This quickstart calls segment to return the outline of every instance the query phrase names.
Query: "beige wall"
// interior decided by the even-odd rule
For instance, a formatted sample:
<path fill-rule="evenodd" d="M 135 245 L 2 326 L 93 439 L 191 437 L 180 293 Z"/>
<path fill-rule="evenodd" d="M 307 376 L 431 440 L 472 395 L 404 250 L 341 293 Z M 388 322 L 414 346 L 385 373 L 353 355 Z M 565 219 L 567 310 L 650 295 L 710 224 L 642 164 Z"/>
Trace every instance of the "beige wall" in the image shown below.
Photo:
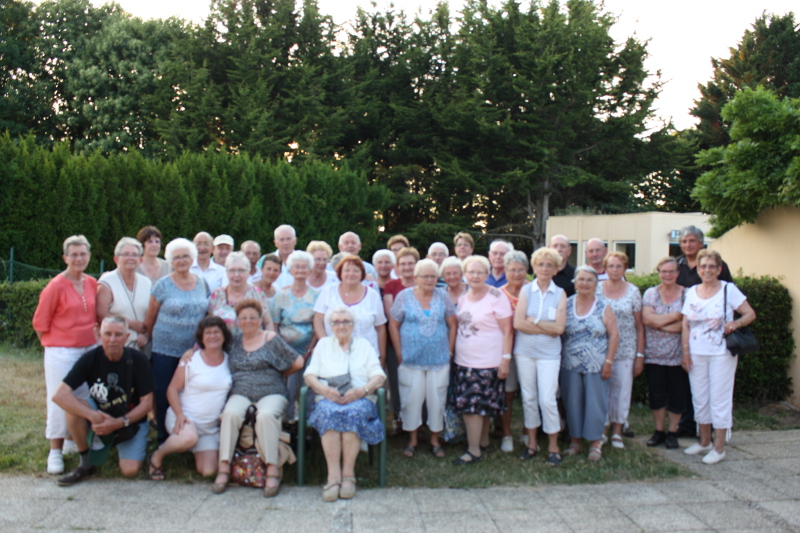
<path fill-rule="evenodd" d="M 794 302 L 792 321 L 790 325 L 794 332 L 796 346 L 800 347 L 800 246 L 797 239 L 800 234 L 800 209 L 783 208 L 764 211 L 755 224 L 746 224 L 728 231 L 708 247 L 718 251 L 729 265 L 734 276 L 741 269 L 743 274 L 754 276 L 768 275 L 778 277 L 787 288 Z M 793 381 L 794 393 L 790 399 L 795 405 L 800 406 L 800 362 L 796 357 L 791 363 L 789 374 Z"/>
<path fill-rule="evenodd" d="M 678 239 L 670 239 L 670 232 L 689 225 L 694 225 L 706 232 L 710 226 L 708 222 L 709 216 L 701 213 L 681 213 L 647 212 L 643 213 L 612 215 L 597 215 L 553 216 L 549 217 L 547 227 L 547 243 L 553 235 L 563 234 L 571 241 L 577 242 L 577 265 L 585 264 L 584 250 L 586 241 L 592 238 L 599 238 L 609 243 L 609 249 L 614 251 L 616 242 L 636 242 L 635 272 L 641 274 L 652 272 L 659 260 L 668 255 L 670 242 L 677 244 Z"/>

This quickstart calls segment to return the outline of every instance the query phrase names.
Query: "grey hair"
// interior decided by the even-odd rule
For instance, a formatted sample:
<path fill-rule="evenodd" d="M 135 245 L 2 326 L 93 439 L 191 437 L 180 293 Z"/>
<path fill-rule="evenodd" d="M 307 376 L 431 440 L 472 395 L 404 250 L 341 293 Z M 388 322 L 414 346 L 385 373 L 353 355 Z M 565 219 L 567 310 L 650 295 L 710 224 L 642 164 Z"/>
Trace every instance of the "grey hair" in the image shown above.
<path fill-rule="evenodd" d="M 495 239 L 497 240 L 492 241 L 489 247 L 489 251 L 491 251 L 493 247 L 497 244 L 501 244 L 507 246 L 507 252 L 512 250 L 513 252 L 514 248 L 513 244 L 505 240 L 499 239 Z"/>
<path fill-rule="evenodd" d="M 243 252 L 239 251 L 235 251 L 230 253 L 227 257 L 225 263 L 225 268 L 226 270 L 232 267 L 234 264 L 241 263 L 246 269 L 249 272 L 251 265 L 249 260 Z"/>
<path fill-rule="evenodd" d="M 179 249 L 187 249 L 193 262 L 197 257 L 197 248 L 193 242 L 181 237 L 182 238 L 176 238 L 169 242 L 165 248 L 165 258 L 168 263 L 172 263 L 174 252 Z"/>
<path fill-rule="evenodd" d="M 313 255 L 305 251 L 301 250 L 296 250 L 288 256 L 286 263 L 287 269 L 291 271 L 296 261 L 306 261 L 308 269 L 312 269 L 315 263 Z"/>
<path fill-rule="evenodd" d="M 449 249 L 445 243 L 441 242 L 434 242 L 429 246 L 428 250 L 428 254 L 431 254 L 432 251 L 437 248 L 440 248 L 444 250 L 446 255 L 449 255 Z"/>
<path fill-rule="evenodd" d="M 91 253 L 91 246 L 87 238 L 83 235 L 72 235 L 64 240 L 63 245 L 63 254 L 67 256 L 69 246 L 75 246 L 84 245 L 87 247 L 87 251 Z"/>
<path fill-rule="evenodd" d="M 704 243 L 704 234 L 702 230 L 692 224 L 681 229 L 680 233 L 681 239 L 689 235 L 695 235 L 699 239 L 700 243 Z"/>
<path fill-rule="evenodd" d="M 273 233 L 274 238 L 277 238 L 277 235 L 280 231 L 285 230 L 290 230 L 293 238 L 296 238 L 296 232 L 294 227 L 290 225 L 286 224 L 282 224 L 275 228 L 274 232 Z"/>
<path fill-rule="evenodd" d="M 328 327 L 332 329 L 332 319 L 333 315 L 340 314 L 346 314 L 353 323 L 354 327 L 356 323 L 356 317 L 350 309 L 346 307 L 337 307 L 327 312 L 325 316 L 325 322 Z"/>
<path fill-rule="evenodd" d="M 101 325 L 101 330 L 104 324 L 110 323 L 108 324 L 116 323 L 121 324 L 125 327 L 126 333 L 129 329 L 129 325 L 127 320 L 125 317 L 113 315 L 108 315 L 102 320 Z"/>
<path fill-rule="evenodd" d="M 521 264 L 525 267 L 527 272 L 528 263 L 528 259 L 525 253 L 521 251 L 517 250 L 511 250 L 505 254 L 504 259 L 504 265 L 506 269 L 508 268 L 511 263 L 516 262 Z"/>
<path fill-rule="evenodd" d="M 442 277 L 444 276 L 444 271 L 448 268 L 453 267 L 457 267 L 461 272 L 462 266 L 462 262 L 458 257 L 454 256 L 449 257 L 445 258 L 439 268 L 439 276 Z"/>
<path fill-rule="evenodd" d="M 582 265 L 575 268 L 575 276 L 572 281 L 574 283 L 575 280 L 580 272 L 587 272 L 593 275 L 596 284 L 598 280 L 598 275 L 596 270 L 592 267 L 588 265 Z"/>
<path fill-rule="evenodd" d="M 130 237 L 125 236 L 120 239 L 117 243 L 114 250 L 114 256 L 119 256 L 125 246 L 134 246 L 137 250 L 141 257 L 143 253 L 143 246 L 137 239 Z"/>
<path fill-rule="evenodd" d="M 355 232 L 351 231 L 348 231 L 340 235 L 338 242 L 342 242 L 341 241 L 346 235 L 351 234 L 355 236 L 359 244 L 361 244 L 361 240 L 359 235 Z"/>
<path fill-rule="evenodd" d="M 261 247 L 259 243 L 253 240 L 247 240 L 243 242 L 242 242 L 240 246 L 240 251 L 244 251 L 244 247 L 251 245 L 251 244 L 256 246 L 260 254 L 261 250 Z"/>
<path fill-rule="evenodd" d="M 427 259 L 422 259 L 415 264 L 414 273 L 415 276 L 418 276 L 421 271 L 426 268 L 432 269 L 438 275 L 439 270 L 439 266 L 434 260 L 425 258 Z"/>
<path fill-rule="evenodd" d="M 390 261 L 391 261 L 392 265 L 396 265 L 397 260 L 395 254 L 391 250 L 385 249 L 380 249 L 373 254 L 372 258 L 372 262 L 375 263 L 381 256 L 385 256 L 389 257 Z"/>

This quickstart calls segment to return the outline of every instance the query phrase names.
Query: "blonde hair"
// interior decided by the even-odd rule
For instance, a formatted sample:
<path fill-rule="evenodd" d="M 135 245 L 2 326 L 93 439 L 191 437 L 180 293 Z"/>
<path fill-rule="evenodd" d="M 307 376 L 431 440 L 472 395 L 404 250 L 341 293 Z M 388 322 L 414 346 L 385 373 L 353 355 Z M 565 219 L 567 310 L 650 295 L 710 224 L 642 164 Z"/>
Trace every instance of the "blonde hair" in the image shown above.
<path fill-rule="evenodd" d="M 615 251 L 613 252 L 609 252 L 605 257 L 602 264 L 605 270 L 608 262 L 612 258 L 616 258 L 620 260 L 623 264 L 625 269 L 627 269 L 629 264 L 629 259 L 627 255 L 622 252 Z"/>

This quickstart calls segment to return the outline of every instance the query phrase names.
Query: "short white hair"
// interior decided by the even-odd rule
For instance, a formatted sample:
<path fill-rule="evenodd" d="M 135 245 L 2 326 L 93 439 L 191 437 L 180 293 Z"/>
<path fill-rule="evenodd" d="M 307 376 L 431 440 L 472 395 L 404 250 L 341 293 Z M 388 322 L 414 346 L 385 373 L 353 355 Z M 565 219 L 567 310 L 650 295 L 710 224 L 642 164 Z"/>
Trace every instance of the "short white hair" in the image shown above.
<path fill-rule="evenodd" d="M 446 269 L 451 267 L 455 267 L 462 271 L 462 262 L 457 256 L 451 256 L 444 259 L 439 269 L 439 276 L 443 277 Z"/>
<path fill-rule="evenodd" d="M 143 247 L 141 243 L 136 239 L 131 237 L 126 237 L 121 238 L 116 244 L 114 252 L 114 256 L 119 256 L 125 246 L 134 246 L 137 250 L 141 257 L 143 253 Z"/>
<path fill-rule="evenodd" d="M 240 246 L 240 251 L 244 251 L 245 247 L 252 245 L 255 245 L 258 250 L 259 254 L 261 250 L 261 247 L 259 243 L 253 240 L 247 240 L 243 242 L 242 242 Z"/>
<path fill-rule="evenodd" d="M 373 265 L 380 257 L 385 256 L 389 257 L 390 261 L 391 261 L 392 265 L 396 265 L 396 258 L 395 254 L 391 250 L 385 249 L 380 249 L 373 254 L 372 259 Z"/>
<path fill-rule="evenodd" d="M 288 224 L 282 224 L 275 228 L 273 234 L 274 238 L 277 238 L 278 233 L 284 230 L 289 230 L 291 233 L 293 238 L 296 238 L 296 232 L 294 227 Z"/>
<path fill-rule="evenodd" d="M 313 268 L 315 261 L 313 255 L 305 251 L 301 250 L 296 250 L 288 256 L 286 263 L 287 269 L 291 271 L 296 261 L 305 261 L 309 269 Z"/>
<path fill-rule="evenodd" d="M 429 246 L 428 251 L 428 255 L 430 255 L 436 248 L 440 248 L 444 250 L 445 254 L 448 255 L 449 253 L 449 249 L 445 243 L 441 242 L 434 242 Z"/>
<path fill-rule="evenodd" d="M 172 240 L 165 246 L 165 258 L 168 263 L 172 262 L 175 251 L 181 249 L 187 249 L 193 262 L 197 257 L 197 249 L 194 243 L 185 238 L 180 237 Z"/>
<path fill-rule="evenodd" d="M 64 240 L 63 245 L 63 255 L 67 255 L 69 246 L 78 246 L 83 245 L 87 247 L 87 251 L 91 253 L 91 247 L 89 242 L 87 238 L 83 235 L 73 235 Z"/>
<path fill-rule="evenodd" d="M 354 327 L 355 327 L 357 321 L 355 316 L 353 312 L 349 308 L 345 307 L 337 307 L 327 312 L 325 316 L 325 322 L 329 328 L 332 328 L 332 323 L 331 325 L 333 315 L 343 314 L 347 315 L 352 322 Z"/>
<path fill-rule="evenodd" d="M 127 320 L 125 317 L 114 315 L 108 315 L 102 319 L 100 328 L 102 331 L 103 325 L 107 324 L 116 323 L 122 324 L 127 332 L 129 331 L 129 325 Z"/>
<path fill-rule="evenodd" d="M 249 272 L 251 265 L 250 261 L 244 253 L 240 251 L 233 251 L 226 257 L 225 266 L 226 271 L 231 268 L 236 264 L 241 264 Z"/>
<path fill-rule="evenodd" d="M 490 252 L 494 246 L 498 244 L 500 244 L 506 246 L 507 248 L 506 252 L 512 251 L 515 249 L 514 248 L 513 244 L 505 240 L 499 239 L 495 239 L 497 240 L 492 241 L 489 248 Z"/>
<path fill-rule="evenodd" d="M 439 265 L 435 261 L 431 259 L 426 258 L 422 259 L 415 264 L 414 271 L 414 275 L 418 276 L 422 270 L 426 269 L 430 269 L 438 275 L 439 269 Z"/>
<path fill-rule="evenodd" d="M 479 255 L 472 255 L 465 258 L 462 262 L 462 270 L 465 274 L 469 263 L 473 262 L 477 262 L 481 264 L 489 274 L 491 271 L 491 265 L 489 261 L 486 257 Z"/>
<path fill-rule="evenodd" d="M 507 270 L 510 264 L 515 262 L 521 264 L 525 267 L 527 272 L 528 264 L 528 259 L 525 253 L 521 251 L 517 250 L 511 250 L 505 254 L 504 259 L 504 265 Z"/>
<path fill-rule="evenodd" d="M 355 232 L 351 231 L 348 231 L 340 235 L 338 242 L 341 242 L 344 237 L 350 234 L 354 236 L 359 244 L 361 244 L 361 240 L 359 235 Z"/>

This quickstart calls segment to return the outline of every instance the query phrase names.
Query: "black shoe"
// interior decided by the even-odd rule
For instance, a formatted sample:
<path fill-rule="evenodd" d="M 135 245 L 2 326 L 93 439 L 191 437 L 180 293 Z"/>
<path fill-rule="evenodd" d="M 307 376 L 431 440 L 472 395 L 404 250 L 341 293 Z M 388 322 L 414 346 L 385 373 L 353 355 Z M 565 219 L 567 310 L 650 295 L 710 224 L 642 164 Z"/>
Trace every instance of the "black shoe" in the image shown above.
<path fill-rule="evenodd" d="M 675 449 L 679 448 L 678 439 L 678 434 L 675 432 L 668 432 L 666 436 L 666 449 Z"/>
<path fill-rule="evenodd" d="M 651 438 L 646 443 L 648 447 L 656 447 L 661 445 L 665 443 L 667 439 L 665 432 L 663 431 L 656 430 Z"/>
<path fill-rule="evenodd" d="M 58 486 L 70 486 L 79 482 L 88 477 L 92 476 L 96 471 L 96 466 L 83 467 L 79 466 L 69 474 L 68 474 L 58 479 Z"/>
<path fill-rule="evenodd" d="M 622 435 L 623 436 L 627 438 L 633 438 L 635 437 L 635 433 L 632 429 L 628 428 L 623 430 Z"/>

